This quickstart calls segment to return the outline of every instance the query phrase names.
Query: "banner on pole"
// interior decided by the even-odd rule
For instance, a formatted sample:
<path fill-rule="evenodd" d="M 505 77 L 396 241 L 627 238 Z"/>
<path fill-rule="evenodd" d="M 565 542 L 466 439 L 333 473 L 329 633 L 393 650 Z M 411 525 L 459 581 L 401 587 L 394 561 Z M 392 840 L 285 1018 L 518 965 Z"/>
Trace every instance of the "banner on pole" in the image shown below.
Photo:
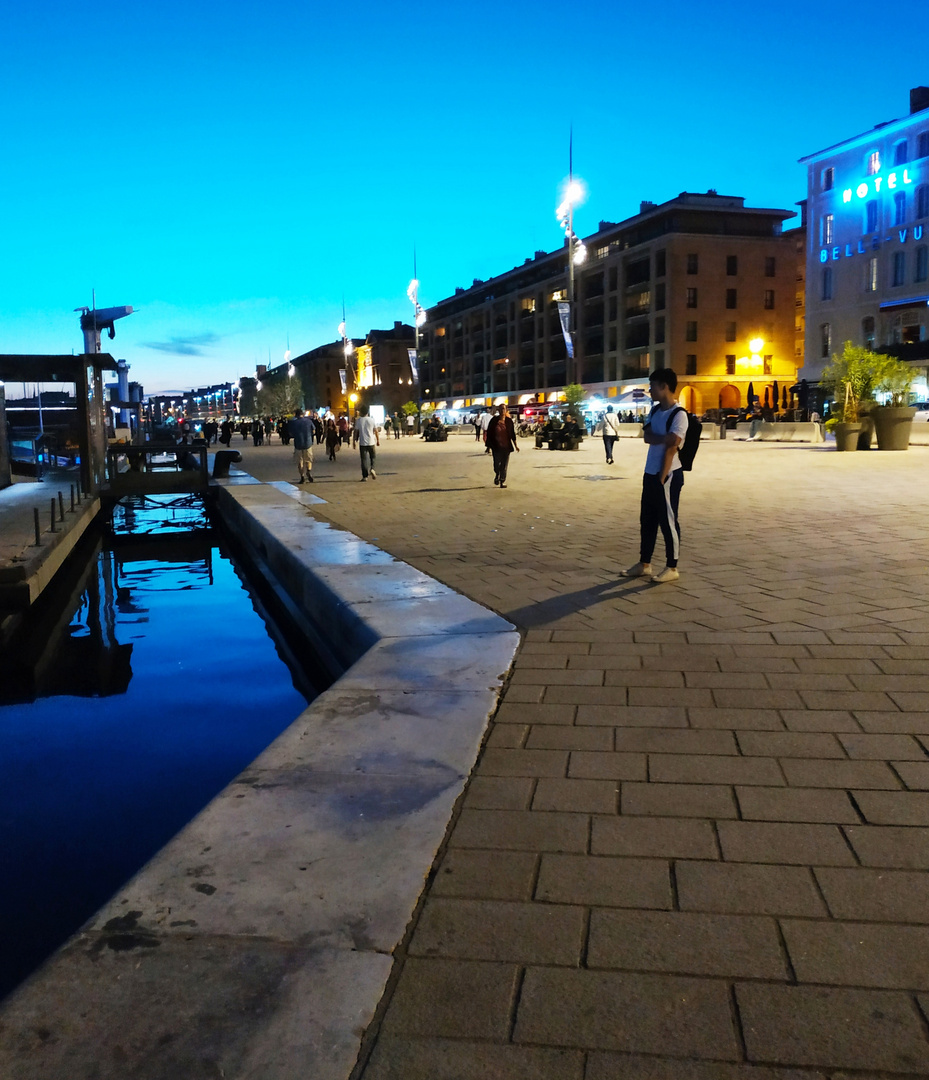
<path fill-rule="evenodd" d="M 415 383 L 419 382 L 417 350 L 413 347 L 412 349 L 408 349 L 409 359 L 413 381 Z"/>
<path fill-rule="evenodd" d="M 345 368 L 341 368 L 343 369 L 339 369 L 339 373 L 341 385 L 341 391 L 344 396 L 347 391 L 347 373 Z"/>
<path fill-rule="evenodd" d="M 570 329 L 570 306 L 568 302 L 560 301 L 558 304 L 558 309 L 561 326 L 566 346 L 568 358 L 573 359 L 574 355 L 573 343 L 571 338 Z"/>

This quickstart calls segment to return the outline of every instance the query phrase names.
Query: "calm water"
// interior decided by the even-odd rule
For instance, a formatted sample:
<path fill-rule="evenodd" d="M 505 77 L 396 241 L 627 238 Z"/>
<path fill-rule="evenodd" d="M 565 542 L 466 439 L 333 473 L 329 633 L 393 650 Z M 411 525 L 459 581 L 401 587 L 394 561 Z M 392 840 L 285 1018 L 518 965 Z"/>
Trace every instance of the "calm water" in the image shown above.
<path fill-rule="evenodd" d="M 9 991 L 115 893 L 120 886 L 299 715 L 314 694 L 299 680 L 301 693 L 229 558 L 202 535 L 159 543 L 157 552 L 135 546 L 100 552 L 77 582 L 58 616 L 48 615 L 16 657 L 16 677 L 0 672 L 0 699 L 38 695 L 30 704 L 0 704 L 0 996 Z"/>

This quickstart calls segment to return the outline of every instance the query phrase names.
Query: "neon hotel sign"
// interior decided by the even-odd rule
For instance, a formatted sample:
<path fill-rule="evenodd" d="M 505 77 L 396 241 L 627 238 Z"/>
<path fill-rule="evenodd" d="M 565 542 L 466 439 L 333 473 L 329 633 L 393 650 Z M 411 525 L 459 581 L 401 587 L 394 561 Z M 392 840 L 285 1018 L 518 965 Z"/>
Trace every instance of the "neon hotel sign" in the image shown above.
<path fill-rule="evenodd" d="M 914 183 L 909 168 L 889 173 L 886 177 L 875 175 L 860 183 L 854 188 L 845 188 L 842 193 L 842 204 L 852 203 L 854 197 L 862 201 L 873 195 L 880 195 L 882 191 L 894 192 L 902 190 Z M 891 235 L 882 240 L 876 237 L 868 241 L 859 238 L 856 245 L 848 244 L 822 248 L 820 252 L 820 259 L 822 263 L 879 249 L 881 243 L 891 240 Z M 896 229 L 898 239 L 901 244 L 911 237 L 915 242 L 923 238 L 923 225 L 914 225 L 911 230 L 907 227 Z"/>

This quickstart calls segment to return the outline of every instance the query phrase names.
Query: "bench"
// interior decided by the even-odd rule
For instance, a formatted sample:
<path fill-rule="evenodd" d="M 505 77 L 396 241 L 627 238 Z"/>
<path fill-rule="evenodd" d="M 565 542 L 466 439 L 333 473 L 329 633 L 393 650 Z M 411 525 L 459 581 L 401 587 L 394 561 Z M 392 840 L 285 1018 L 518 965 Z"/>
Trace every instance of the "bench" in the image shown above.
<path fill-rule="evenodd" d="M 736 429 L 736 437 L 746 439 L 751 438 L 755 441 L 822 443 L 824 438 L 821 424 L 814 422 L 793 422 L 771 423 L 760 421 L 754 421 L 747 423 L 738 423 Z"/>

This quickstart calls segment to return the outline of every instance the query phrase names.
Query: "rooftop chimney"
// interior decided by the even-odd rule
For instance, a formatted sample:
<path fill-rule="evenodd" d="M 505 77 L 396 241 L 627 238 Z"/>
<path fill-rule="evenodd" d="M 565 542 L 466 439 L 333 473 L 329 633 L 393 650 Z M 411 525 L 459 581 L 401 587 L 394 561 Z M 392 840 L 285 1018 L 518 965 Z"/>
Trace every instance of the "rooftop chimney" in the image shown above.
<path fill-rule="evenodd" d="M 656 208 L 657 204 L 651 201 L 640 201 L 640 214 L 643 214 Z"/>
<path fill-rule="evenodd" d="M 912 114 L 929 108 L 929 87 L 921 86 L 910 90 L 910 113 Z"/>

